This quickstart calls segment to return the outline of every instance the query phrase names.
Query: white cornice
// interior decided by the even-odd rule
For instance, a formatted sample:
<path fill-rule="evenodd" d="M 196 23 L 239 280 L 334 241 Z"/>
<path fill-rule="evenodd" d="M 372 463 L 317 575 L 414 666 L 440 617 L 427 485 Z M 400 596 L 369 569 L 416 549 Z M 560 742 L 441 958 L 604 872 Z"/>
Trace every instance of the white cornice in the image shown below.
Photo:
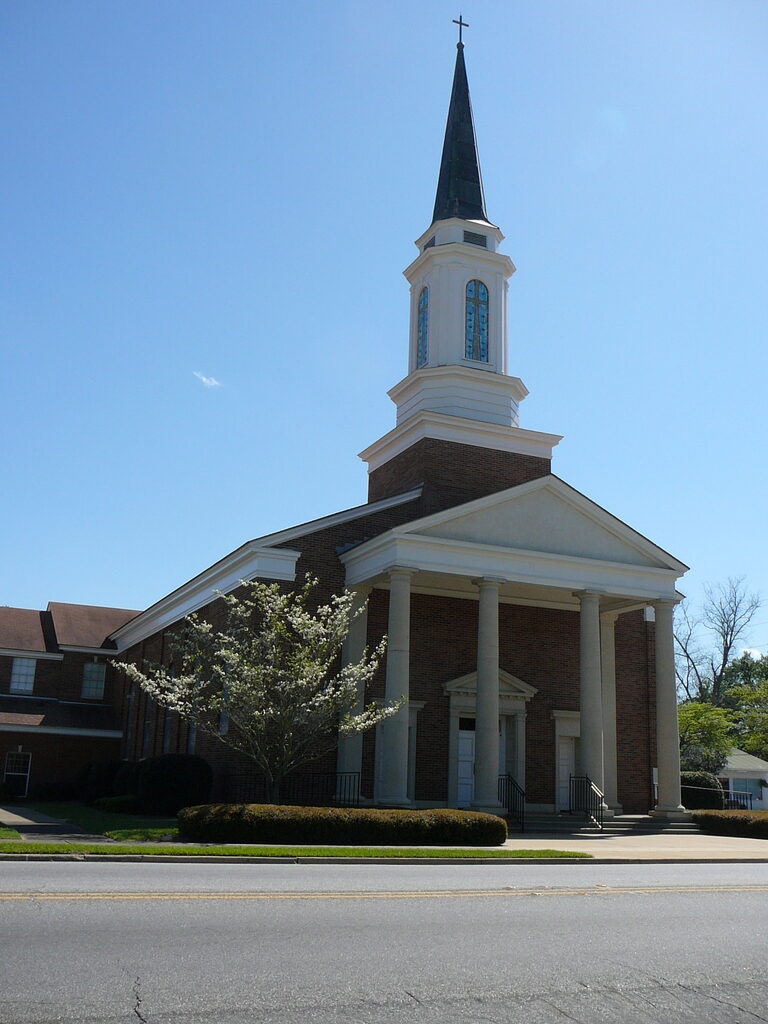
<path fill-rule="evenodd" d="M 112 634 L 111 638 L 115 641 L 119 652 L 164 629 L 214 600 L 218 592 L 226 593 L 236 588 L 241 581 L 258 578 L 281 581 L 294 581 L 295 568 L 300 552 L 285 548 L 266 548 L 256 542 L 249 542 L 216 563 L 185 585 L 163 598 Z"/>
<path fill-rule="evenodd" d="M 430 438 L 449 441 L 494 450 L 533 456 L 551 460 L 553 448 L 558 444 L 562 436 L 438 413 L 418 412 L 405 422 L 397 426 L 360 453 L 359 457 L 368 464 L 369 474 L 420 440 Z"/>
<path fill-rule="evenodd" d="M 420 571 L 452 574 L 470 578 L 488 575 L 500 576 L 511 582 L 569 590 L 595 589 L 607 596 L 631 596 L 648 600 L 674 599 L 676 573 L 672 570 L 545 552 L 511 548 L 390 531 L 340 556 L 347 569 L 346 586 L 352 586 L 374 579 L 398 565 L 407 564 Z"/>
<path fill-rule="evenodd" d="M 301 552 L 278 546 L 307 535 L 411 501 L 421 494 L 421 486 L 407 492 L 376 502 L 346 510 L 250 541 L 240 547 L 156 603 L 111 634 L 119 652 L 164 629 L 214 600 L 218 592 L 226 593 L 236 588 L 241 581 L 257 578 L 287 581 L 295 580 L 295 566 Z"/>
<path fill-rule="evenodd" d="M 483 248 L 462 242 L 451 242 L 424 249 L 402 273 L 409 282 L 416 275 L 424 264 L 445 262 L 458 259 L 463 263 L 479 265 L 497 270 L 501 269 L 506 279 L 510 277 L 516 272 L 515 266 L 509 256 L 498 251 Z"/>
<path fill-rule="evenodd" d="M 39 660 L 52 660 L 59 661 L 63 660 L 63 655 L 59 653 L 52 653 L 30 650 L 6 648 L 0 648 L 0 656 L 21 657 Z"/>

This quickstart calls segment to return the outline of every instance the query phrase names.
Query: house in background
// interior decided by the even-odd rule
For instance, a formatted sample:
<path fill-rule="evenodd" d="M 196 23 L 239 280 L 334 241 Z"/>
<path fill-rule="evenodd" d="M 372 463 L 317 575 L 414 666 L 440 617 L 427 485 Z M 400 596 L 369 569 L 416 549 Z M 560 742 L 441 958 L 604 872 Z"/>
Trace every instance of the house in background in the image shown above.
<path fill-rule="evenodd" d="M 90 761 L 120 758 L 121 734 L 114 715 L 112 684 L 106 665 L 116 652 L 116 645 L 108 638 L 110 633 L 136 615 L 133 610 L 50 602 L 44 611 L 0 606 L 0 779 L 15 798 L 56 792 L 56 788 L 73 782 L 81 766 Z"/>
<path fill-rule="evenodd" d="M 723 788 L 736 795 L 734 799 L 738 802 L 740 794 L 748 793 L 751 797 L 751 808 L 757 810 L 768 810 L 768 762 L 738 748 L 733 748 L 719 775 Z"/>

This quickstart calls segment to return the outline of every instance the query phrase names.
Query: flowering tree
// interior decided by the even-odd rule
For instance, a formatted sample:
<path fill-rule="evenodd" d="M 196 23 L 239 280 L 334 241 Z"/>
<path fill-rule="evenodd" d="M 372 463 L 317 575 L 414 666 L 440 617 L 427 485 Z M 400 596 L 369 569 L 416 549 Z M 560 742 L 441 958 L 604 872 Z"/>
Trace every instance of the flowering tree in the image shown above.
<path fill-rule="evenodd" d="M 155 701 L 254 761 L 264 775 L 269 802 L 279 802 L 281 780 L 290 772 L 332 749 L 338 736 L 348 736 L 365 731 L 396 712 L 400 703 L 382 707 L 372 704 L 353 714 L 384 653 L 386 638 L 371 652 L 366 651 L 360 661 L 339 667 L 338 658 L 352 619 L 363 611 L 352 612 L 353 594 L 344 592 L 312 612 L 307 608 L 317 581 L 308 578 L 301 589 L 282 594 L 279 585 L 244 581 L 241 596 L 219 595 L 226 606 L 226 626 L 221 630 L 192 614 L 170 638 L 173 667 L 117 665 Z"/>

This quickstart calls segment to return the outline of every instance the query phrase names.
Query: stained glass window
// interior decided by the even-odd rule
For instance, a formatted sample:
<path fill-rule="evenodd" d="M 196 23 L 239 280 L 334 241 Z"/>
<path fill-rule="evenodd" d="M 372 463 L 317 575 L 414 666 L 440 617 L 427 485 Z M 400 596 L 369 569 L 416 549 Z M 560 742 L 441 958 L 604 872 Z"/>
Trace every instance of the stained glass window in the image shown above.
<path fill-rule="evenodd" d="M 418 303 L 417 357 L 417 369 L 423 366 L 427 363 L 428 353 L 428 336 L 429 292 L 428 287 L 423 287 L 420 293 Z"/>
<path fill-rule="evenodd" d="M 489 357 L 488 350 L 488 289 L 480 280 L 472 280 L 467 285 L 466 290 L 465 335 L 465 358 L 473 360 L 487 362 Z"/>

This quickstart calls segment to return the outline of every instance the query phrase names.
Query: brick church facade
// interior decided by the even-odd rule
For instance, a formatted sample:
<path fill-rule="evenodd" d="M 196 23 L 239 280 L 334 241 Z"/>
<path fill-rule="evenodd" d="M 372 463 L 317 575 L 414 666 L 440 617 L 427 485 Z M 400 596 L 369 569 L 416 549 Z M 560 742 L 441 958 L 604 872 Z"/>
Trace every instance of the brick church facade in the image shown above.
<path fill-rule="evenodd" d="M 459 43 L 434 211 L 430 226 L 417 241 L 418 254 L 405 272 L 412 295 L 407 376 L 388 392 L 397 408 L 396 426 L 360 454 L 369 469 L 368 501 L 364 505 L 248 542 L 109 634 L 121 660 L 168 662 L 167 632 L 193 610 L 217 620 L 224 612 L 213 592 L 232 592 L 245 579 L 270 580 L 292 588 L 308 573 L 318 578 L 323 597 L 350 588 L 364 611 L 354 622 L 342 656 L 354 660 L 387 633 L 389 649 L 365 700 L 406 698 L 401 710 L 369 733 L 340 742 L 336 753 L 317 768 L 359 776 L 362 801 L 389 806 L 464 806 L 499 812 L 499 778 L 509 776 L 524 790 L 527 806 L 544 811 L 567 808 L 569 776 L 588 775 L 603 793 L 606 812 L 647 813 L 673 818 L 681 813 L 672 620 L 683 564 L 552 473 L 552 454 L 560 436 L 522 429 L 518 411 L 528 389 L 507 371 L 507 284 L 515 268 L 500 248 L 504 235 L 486 216 L 463 52 Z M 254 772 L 214 738 L 203 736 L 149 701 L 146 694 L 116 680 L 114 706 L 123 757 L 137 759 L 165 751 L 198 752 L 214 764 L 218 798 L 236 797 Z"/>

